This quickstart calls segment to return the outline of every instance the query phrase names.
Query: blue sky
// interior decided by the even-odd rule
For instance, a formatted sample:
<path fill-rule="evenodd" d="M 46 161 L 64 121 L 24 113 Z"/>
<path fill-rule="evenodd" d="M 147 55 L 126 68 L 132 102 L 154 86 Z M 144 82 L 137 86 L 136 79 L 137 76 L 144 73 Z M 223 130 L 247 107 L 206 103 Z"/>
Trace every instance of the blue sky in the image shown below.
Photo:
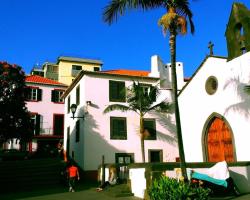
<path fill-rule="evenodd" d="M 85 0 L 0 0 L 0 6 L 1 10 L 0 15 L 0 59 L 13 64 L 17 64 L 23 67 L 25 72 L 29 73 L 32 67 L 37 64 L 41 64 L 46 61 L 55 62 L 58 56 L 69 56 L 95 59 L 99 59 L 103 61 L 103 70 L 116 69 L 123 69 L 150 70 L 150 57 L 157 54 L 162 58 L 165 63 L 170 62 L 168 38 L 163 36 L 161 29 L 157 24 L 158 19 L 164 14 L 165 9 L 158 9 L 145 12 L 135 10 L 129 11 L 123 16 L 119 18 L 117 22 L 110 26 L 106 24 L 102 21 L 102 12 L 104 7 L 108 4 L 109 0 L 93 0 L 89 1 Z M 233 0 L 196 0 L 190 2 L 190 6 L 193 12 L 194 16 L 193 20 L 195 25 L 196 31 L 194 35 L 178 36 L 177 41 L 177 61 L 184 62 L 184 71 L 186 77 L 191 76 L 199 66 L 209 51 L 207 47 L 210 40 L 214 43 L 214 54 L 220 56 L 227 56 L 227 51 L 226 40 L 224 34 L 232 6 Z M 240 0 L 247 6 L 250 10 L 250 4 L 249 0 Z"/>

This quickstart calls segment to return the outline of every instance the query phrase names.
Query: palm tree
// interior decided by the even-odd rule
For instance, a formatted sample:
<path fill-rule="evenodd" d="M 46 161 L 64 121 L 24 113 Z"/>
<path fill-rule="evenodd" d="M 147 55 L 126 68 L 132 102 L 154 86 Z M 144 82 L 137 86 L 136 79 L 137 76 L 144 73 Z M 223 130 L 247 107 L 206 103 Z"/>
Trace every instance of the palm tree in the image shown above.
<path fill-rule="evenodd" d="M 187 180 L 186 164 L 183 144 L 180 117 L 178 101 L 177 97 L 178 93 L 177 89 L 176 68 L 176 37 L 178 33 L 185 34 L 187 31 L 187 18 L 190 24 L 190 28 L 192 35 L 194 32 L 194 25 L 192 19 L 192 13 L 189 7 L 189 0 L 112 0 L 105 8 L 103 13 L 104 21 L 110 24 L 115 20 L 117 20 L 118 15 L 123 15 L 124 11 L 131 9 L 138 9 L 147 10 L 162 7 L 166 9 L 166 14 L 161 17 L 158 23 L 162 26 L 165 33 L 169 32 L 170 36 L 169 40 L 171 60 L 171 75 L 172 79 L 173 101 L 175 108 L 176 130 L 177 132 L 178 142 L 180 161 L 180 165 L 184 179 Z"/>
<path fill-rule="evenodd" d="M 250 85 L 246 85 L 245 87 L 244 85 L 244 91 L 248 94 L 250 95 Z"/>
<path fill-rule="evenodd" d="M 106 114 L 107 113 L 115 110 L 119 110 L 123 112 L 129 111 L 133 111 L 139 115 L 140 119 L 140 131 L 139 129 L 140 134 L 141 148 L 142 158 L 142 162 L 145 162 L 145 155 L 144 140 L 150 135 L 149 131 L 144 128 L 144 119 L 145 114 L 151 111 L 163 112 L 167 112 L 170 111 L 170 105 L 164 101 L 161 102 L 156 104 L 156 102 L 155 101 L 159 93 L 157 86 L 152 86 L 146 87 L 142 84 L 138 82 L 133 82 L 133 84 L 131 88 L 127 88 L 127 101 L 128 105 L 118 104 L 114 104 L 107 106 L 103 112 Z"/>

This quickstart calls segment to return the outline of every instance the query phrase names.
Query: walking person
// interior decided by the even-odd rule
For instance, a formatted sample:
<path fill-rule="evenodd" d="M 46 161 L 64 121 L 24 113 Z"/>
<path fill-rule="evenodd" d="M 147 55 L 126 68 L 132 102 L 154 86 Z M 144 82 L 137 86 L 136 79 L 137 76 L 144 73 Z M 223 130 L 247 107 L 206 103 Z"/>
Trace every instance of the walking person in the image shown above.
<path fill-rule="evenodd" d="M 75 192 L 75 184 L 76 180 L 79 180 L 80 179 L 79 172 L 77 167 L 73 165 L 73 164 L 70 160 L 69 165 L 67 169 L 69 184 L 69 192 Z"/>

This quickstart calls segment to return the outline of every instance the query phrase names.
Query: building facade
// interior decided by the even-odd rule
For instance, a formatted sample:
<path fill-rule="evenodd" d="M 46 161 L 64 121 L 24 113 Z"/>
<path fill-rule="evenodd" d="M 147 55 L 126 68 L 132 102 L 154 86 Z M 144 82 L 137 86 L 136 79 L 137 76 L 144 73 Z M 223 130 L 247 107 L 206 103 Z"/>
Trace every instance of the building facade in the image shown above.
<path fill-rule="evenodd" d="M 26 76 L 26 84 L 27 88 L 26 97 L 27 100 L 26 105 L 31 114 L 31 119 L 33 123 L 33 137 L 32 142 L 29 146 L 29 151 L 33 152 L 38 151 L 44 151 L 55 148 L 59 141 L 63 140 L 64 130 L 64 102 L 61 97 L 65 90 L 66 90 L 67 86 L 59 82 L 35 75 Z"/>
<path fill-rule="evenodd" d="M 58 57 L 57 62 L 46 62 L 39 68 L 38 66 L 34 67 L 33 68 L 30 73 L 32 75 L 39 75 L 49 79 L 57 81 L 66 85 L 70 85 L 71 83 L 75 78 L 81 70 L 90 71 L 100 71 L 103 64 L 104 63 L 100 60 L 83 58 L 72 57 L 66 56 L 62 56 Z"/>
<path fill-rule="evenodd" d="M 82 71 L 69 87 L 65 93 L 65 115 L 64 138 L 64 145 L 68 155 L 78 163 L 84 171 L 91 171 L 95 172 L 101 163 L 102 156 L 104 155 L 105 163 L 123 163 L 142 162 L 139 132 L 139 115 L 131 111 L 127 112 L 115 111 L 103 115 L 104 110 L 108 105 L 117 103 L 126 105 L 126 99 L 120 94 L 124 89 L 131 86 L 134 80 L 147 85 L 159 86 L 160 94 L 155 102 L 167 101 L 171 102 L 171 89 L 169 86 L 169 65 L 164 65 L 158 56 L 153 56 L 151 62 L 151 72 L 127 70 L 115 70 L 96 72 Z M 145 116 L 144 120 L 150 128 L 153 133 L 154 137 L 145 141 L 145 148 L 146 162 L 160 162 L 175 161 L 178 156 L 177 138 L 175 132 L 175 120 L 172 114 L 164 114 L 155 112 L 151 112 Z M 77 104 L 77 110 L 74 117 L 82 117 L 72 119 L 72 115 L 70 108 L 72 104 Z M 179 77 L 183 77 L 183 68 L 182 63 L 177 63 L 178 72 L 182 72 L 182 74 L 178 74 Z M 180 88 L 185 84 L 182 78 L 178 78 Z"/>

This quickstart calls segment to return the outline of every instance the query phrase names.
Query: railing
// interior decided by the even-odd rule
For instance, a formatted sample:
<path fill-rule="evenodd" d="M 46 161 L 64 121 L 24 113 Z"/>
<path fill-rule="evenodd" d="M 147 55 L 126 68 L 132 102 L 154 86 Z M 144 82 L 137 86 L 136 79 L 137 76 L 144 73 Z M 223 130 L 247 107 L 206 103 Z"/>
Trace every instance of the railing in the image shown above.
<path fill-rule="evenodd" d="M 127 182 L 127 181 L 129 178 L 129 172 L 128 165 L 124 164 L 124 165 L 119 164 L 117 167 L 118 169 L 118 175 L 119 179 L 123 182 Z"/>

